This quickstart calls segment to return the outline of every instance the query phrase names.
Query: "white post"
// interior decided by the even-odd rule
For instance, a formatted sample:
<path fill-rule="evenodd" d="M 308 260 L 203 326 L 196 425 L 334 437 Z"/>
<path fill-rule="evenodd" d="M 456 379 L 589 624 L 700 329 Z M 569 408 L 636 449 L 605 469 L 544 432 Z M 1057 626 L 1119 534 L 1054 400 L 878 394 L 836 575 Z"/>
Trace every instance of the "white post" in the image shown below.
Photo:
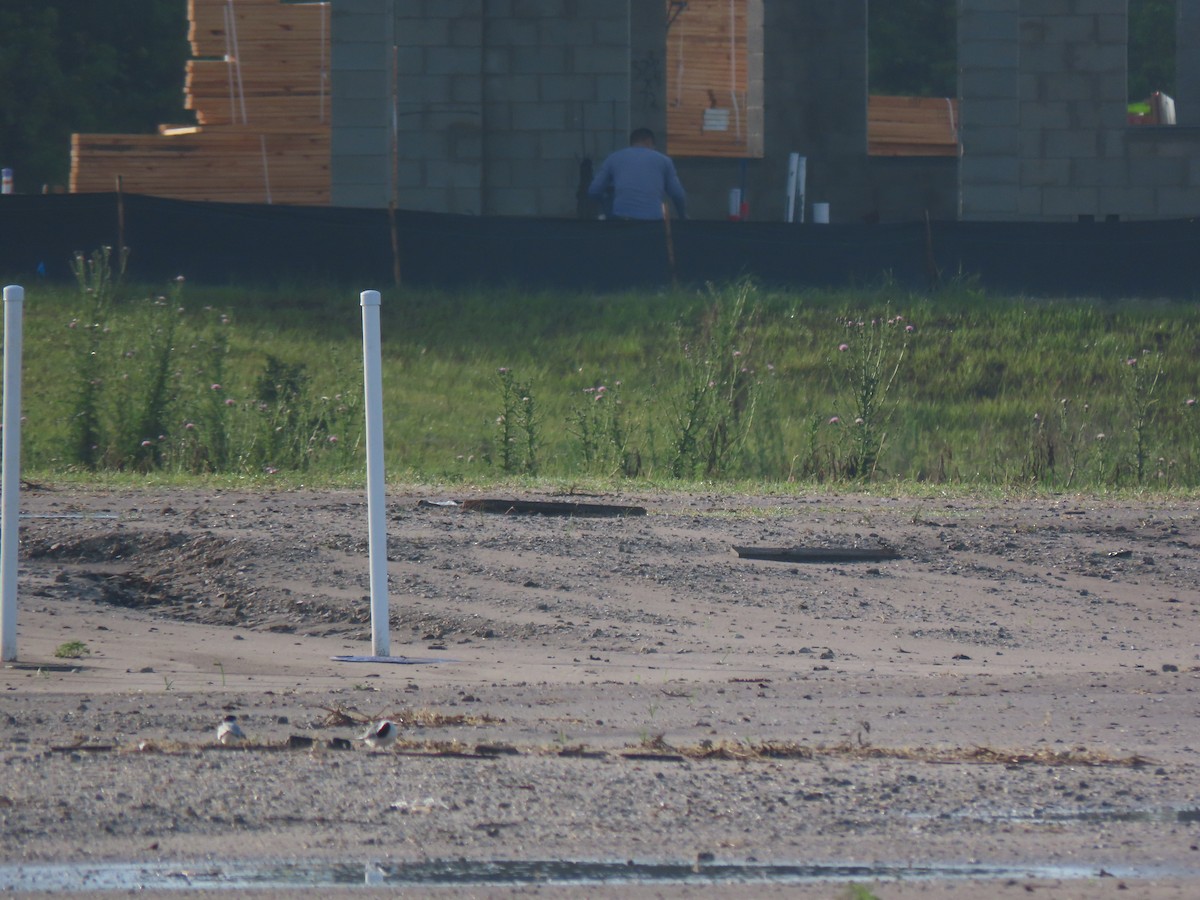
<path fill-rule="evenodd" d="M 804 222 L 806 166 L 807 159 L 798 153 L 789 153 L 785 208 L 785 221 L 789 223 L 795 222 L 798 207 L 800 222 Z"/>
<path fill-rule="evenodd" d="M 787 182 L 785 205 L 785 222 L 794 223 L 799 212 L 799 222 L 804 223 L 805 217 L 806 171 L 807 158 L 794 152 L 789 154 Z"/>
<path fill-rule="evenodd" d="M 366 433 L 371 615 L 373 655 L 385 658 L 390 653 L 389 614 L 387 575 L 386 513 L 383 426 L 381 347 L 380 330 L 380 292 L 369 290 L 361 293 L 360 300 L 362 307 Z"/>
<path fill-rule="evenodd" d="M 799 211 L 799 220 L 802 225 L 805 222 L 806 208 L 806 189 L 807 167 L 807 156 L 800 156 L 798 159 L 796 188 L 797 192 L 796 204 Z"/>
<path fill-rule="evenodd" d="M 0 625 L 0 660 L 9 661 L 17 660 L 17 567 L 19 512 L 21 422 L 21 369 L 24 290 L 19 285 L 4 286 L 3 423 L 3 433 L 0 514 Z"/>

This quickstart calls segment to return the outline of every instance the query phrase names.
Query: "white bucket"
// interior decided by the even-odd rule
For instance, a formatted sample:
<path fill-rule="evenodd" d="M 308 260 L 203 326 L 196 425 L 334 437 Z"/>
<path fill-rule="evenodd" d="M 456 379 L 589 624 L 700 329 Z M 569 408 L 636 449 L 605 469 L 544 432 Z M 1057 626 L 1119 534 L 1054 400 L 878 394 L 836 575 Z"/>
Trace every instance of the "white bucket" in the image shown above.
<path fill-rule="evenodd" d="M 813 203 L 812 212 L 812 220 L 814 224 L 830 224 L 830 204 L 826 202 Z"/>

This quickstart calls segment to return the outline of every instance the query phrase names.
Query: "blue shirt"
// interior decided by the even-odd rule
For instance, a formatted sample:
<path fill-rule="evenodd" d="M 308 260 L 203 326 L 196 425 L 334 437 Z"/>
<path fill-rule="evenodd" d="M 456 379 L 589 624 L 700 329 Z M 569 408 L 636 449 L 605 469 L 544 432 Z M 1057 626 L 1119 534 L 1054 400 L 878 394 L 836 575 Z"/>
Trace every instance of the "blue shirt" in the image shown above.
<path fill-rule="evenodd" d="M 612 192 L 611 214 L 620 217 L 643 220 L 661 220 L 663 216 L 662 204 L 665 197 L 672 198 L 680 218 L 686 215 L 686 196 L 670 158 L 654 149 L 641 146 L 629 146 L 614 152 L 604 161 L 588 189 L 589 197 L 604 198 L 607 193 Z"/>

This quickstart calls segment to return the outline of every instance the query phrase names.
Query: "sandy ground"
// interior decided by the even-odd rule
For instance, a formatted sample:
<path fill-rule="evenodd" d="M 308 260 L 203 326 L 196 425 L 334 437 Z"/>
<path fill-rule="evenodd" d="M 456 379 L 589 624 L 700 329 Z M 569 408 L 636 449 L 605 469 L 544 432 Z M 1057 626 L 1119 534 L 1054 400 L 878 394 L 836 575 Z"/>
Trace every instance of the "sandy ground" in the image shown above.
<path fill-rule="evenodd" d="M 425 878 L 429 896 L 922 898 L 929 897 L 1200 897 L 1200 629 L 1200 514 L 1194 504 L 1110 501 L 1078 496 L 1011 502 L 821 495 L 788 498 L 656 493 L 598 497 L 529 494 L 520 499 L 633 505 L 647 514 L 620 518 L 503 515 L 421 504 L 477 496 L 398 487 L 387 498 L 391 654 L 407 664 L 333 661 L 332 656 L 371 654 L 366 504 L 359 492 L 98 491 L 38 484 L 22 492 L 18 658 L 0 672 L 0 889 L 99 892 L 104 885 L 181 897 L 212 884 L 258 886 L 263 897 L 302 894 L 304 879 L 327 882 L 318 892 L 384 893 L 365 884 Z M 868 559 L 780 561 L 740 557 L 734 547 L 864 552 Z M 400 741 L 381 751 L 362 745 L 363 723 L 386 716 L 400 725 Z M 215 743 L 216 724 L 235 713 L 248 737 L 237 747 Z M 559 884 L 556 862 L 597 878 L 632 873 L 632 881 Z M 492 863 L 494 873 L 430 887 L 433 865 L 453 876 Z M 55 657 L 56 648 L 78 640 L 89 653 L 76 661 Z M 346 887 L 330 887 L 330 868 L 349 870 Z M 277 881 L 261 880 L 274 862 L 287 863 Z"/>

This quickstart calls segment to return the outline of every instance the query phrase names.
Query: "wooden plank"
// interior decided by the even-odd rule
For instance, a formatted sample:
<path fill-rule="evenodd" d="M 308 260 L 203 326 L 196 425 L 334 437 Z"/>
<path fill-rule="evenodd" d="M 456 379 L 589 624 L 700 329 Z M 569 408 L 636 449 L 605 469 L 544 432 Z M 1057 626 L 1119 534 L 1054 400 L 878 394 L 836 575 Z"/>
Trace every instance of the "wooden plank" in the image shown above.
<path fill-rule="evenodd" d="M 868 99 L 868 154 L 879 156 L 955 156 L 958 152 L 957 127 L 958 119 L 957 100 L 949 98 L 872 95 Z"/>
<path fill-rule="evenodd" d="M 263 202 L 268 199 L 268 174 L 271 203 L 328 204 L 331 184 L 328 132 L 266 135 L 266 173 L 264 173 L 263 136 L 245 132 L 234 134 L 202 133 L 172 137 L 150 136 L 74 135 L 72 145 L 73 192 L 112 191 L 116 175 L 121 175 L 125 191 L 186 199 Z"/>

